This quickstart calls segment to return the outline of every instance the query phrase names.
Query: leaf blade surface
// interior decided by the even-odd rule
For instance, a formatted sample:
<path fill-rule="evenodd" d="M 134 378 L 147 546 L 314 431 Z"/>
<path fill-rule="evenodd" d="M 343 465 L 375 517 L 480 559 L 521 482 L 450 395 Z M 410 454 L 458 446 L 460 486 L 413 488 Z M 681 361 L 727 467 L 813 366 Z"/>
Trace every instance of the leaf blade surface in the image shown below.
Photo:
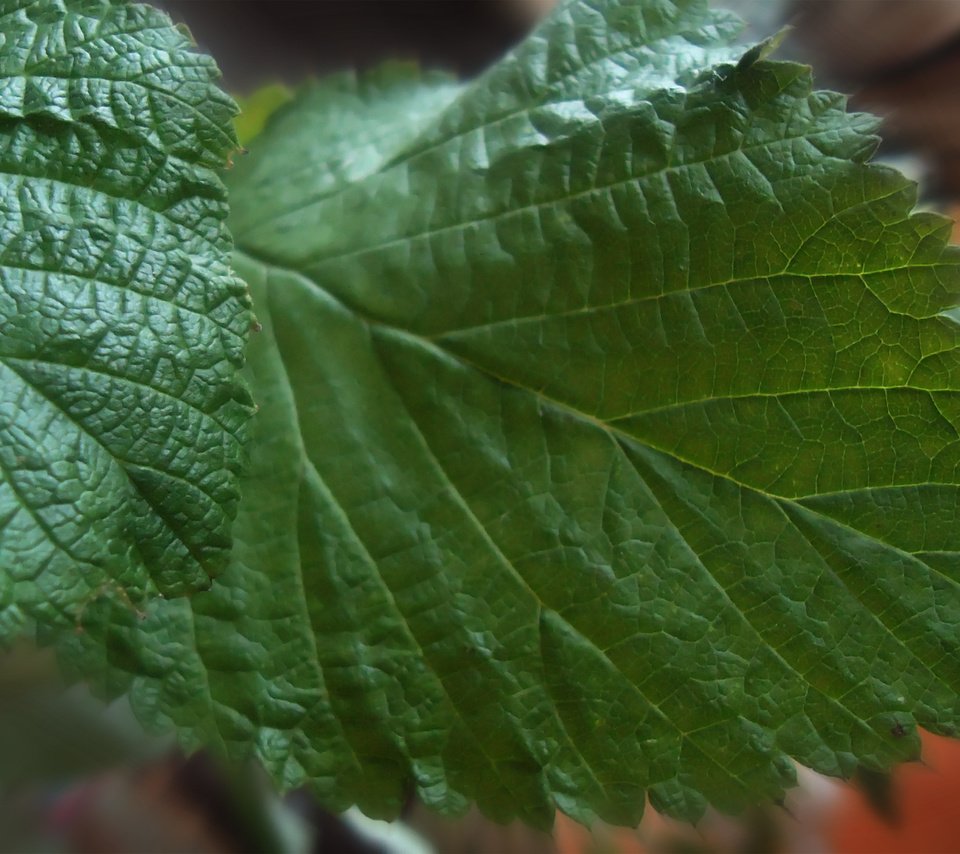
<path fill-rule="evenodd" d="M 0 4 L 2 29 L 0 107 L 0 331 L 0 573 L 9 592 L 9 633 L 26 617 L 75 624 L 89 601 L 105 594 L 135 609 L 147 593 L 175 594 L 206 585 L 227 561 L 240 462 L 240 430 L 249 413 L 249 395 L 238 375 L 251 317 L 245 287 L 230 268 L 224 185 L 208 165 L 223 164 L 233 144 L 231 101 L 215 87 L 216 70 L 163 15 L 147 7 L 107 2 L 38 2 Z"/>
<path fill-rule="evenodd" d="M 250 360 L 265 371 L 258 394 L 283 398 L 259 434 L 298 448 L 296 475 L 257 461 L 239 530 L 284 495 L 269 560 L 251 533 L 219 589 L 187 602 L 159 604 L 147 621 L 196 621 L 151 642 L 191 653 L 190 672 L 212 699 L 203 707 L 169 693 L 186 671 L 174 655 L 142 681 L 142 663 L 130 667 L 147 718 L 170 718 L 202 740 L 219 738 L 241 753 L 252 744 L 285 785 L 309 782 L 334 806 L 356 800 L 371 813 L 396 811 L 407 785 L 432 806 L 453 811 L 474 799 L 491 815 L 548 824 L 555 805 L 583 820 L 637 821 L 647 791 L 656 806 L 692 818 L 709 803 L 733 810 L 792 784 L 792 758 L 826 773 L 847 776 L 860 764 L 881 768 L 917 754 L 916 725 L 954 733 L 958 715 L 956 482 L 958 327 L 945 313 L 957 302 L 958 269 L 941 220 L 911 212 L 914 189 L 896 173 L 865 163 L 875 145 L 874 120 L 847 112 L 840 96 L 812 91 L 807 69 L 739 57 L 721 43 L 730 26 L 695 3 L 570 3 L 500 66 L 462 89 L 439 83 L 423 94 L 429 109 L 409 123 L 391 112 L 389 85 L 340 143 L 365 153 L 352 162 L 331 139 L 311 175 L 287 156 L 316 135 L 316 121 L 372 90 L 341 83 L 294 102 L 266 128 L 233 178 L 241 264 L 268 330 Z M 243 592 L 264 574 L 305 596 L 289 650 L 261 642 L 256 623 L 231 621 L 294 606 Z M 137 647 L 136 626 L 115 611 L 96 615 L 91 631 Z M 104 684 L 127 685 L 132 677 L 102 661 Z M 285 190 L 263 208 L 274 175 Z"/>

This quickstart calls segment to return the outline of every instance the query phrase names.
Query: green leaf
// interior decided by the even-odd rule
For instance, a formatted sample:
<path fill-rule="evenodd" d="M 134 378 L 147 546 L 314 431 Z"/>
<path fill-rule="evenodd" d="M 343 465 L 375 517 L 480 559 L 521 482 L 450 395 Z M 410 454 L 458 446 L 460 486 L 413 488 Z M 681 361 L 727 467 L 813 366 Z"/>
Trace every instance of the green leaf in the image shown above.
<path fill-rule="evenodd" d="M 1 0 L 0 13 L 2 32 L 2 80 L 0 87 L 0 115 L 15 118 L 46 117 L 69 123 L 93 124 L 129 133 L 156 148 L 189 162 L 220 168 L 237 143 L 231 120 L 238 110 L 231 98 L 214 85 L 220 74 L 212 58 L 196 52 L 185 30 L 174 27 L 167 16 L 145 5 L 129 4 L 123 0 Z"/>
<path fill-rule="evenodd" d="M 240 459 L 239 429 L 250 413 L 249 394 L 238 376 L 251 317 L 245 285 L 230 269 L 231 238 L 226 230 L 226 190 L 209 165 L 222 165 L 236 144 L 230 122 L 234 106 L 216 87 L 213 61 L 192 52 L 189 41 L 162 14 L 150 8 L 90 0 L 1 0 L 0 7 L 0 487 L 0 636 L 10 637 L 27 616 L 74 625 L 91 599 L 106 595 L 135 610 L 147 593 L 175 594 L 207 585 L 228 559 L 238 494 L 235 481 Z"/>
<path fill-rule="evenodd" d="M 846 112 L 840 95 L 812 91 L 808 69 L 724 47 L 736 26 L 694 1 L 568 2 L 519 49 L 470 86 L 413 82 L 405 75 L 313 86 L 275 116 L 230 179 L 239 271 L 249 280 L 263 327 L 250 352 L 250 379 L 261 406 L 233 564 L 213 590 L 185 601 L 152 603 L 142 624 L 115 603 L 99 603 L 85 615 L 86 634 L 63 639 L 64 658 L 108 693 L 128 689 L 143 719 L 178 725 L 186 742 L 257 754 L 284 787 L 309 783 L 329 805 L 389 815 L 411 791 L 437 809 L 456 811 L 475 799 L 490 816 L 548 824 L 556 806 L 582 821 L 637 822 L 645 797 L 670 814 L 693 819 L 710 803 L 728 811 L 781 793 L 795 780 L 792 759 L 834 776 L 916 757 L 918 726 L 953 734 L 960 716 L 959 465 L 960 461 L 960 326 L 947 314 L 960 292 L 960 267 L 941 217 L 911 213 L 916 190 L 895 171 L 865 163 L 875 146 L 874 119 Z"/>
<path fill-rule="evenodd" d="M 239 115 L 235 121 L 238 139 L 242 145 L 246 145 L 262 131 L 268 120 L 278 109 L 293 99 L 293 91 L 282 83 L 274 83 L 265 86 L 245 97 L 238 97 Z"/>

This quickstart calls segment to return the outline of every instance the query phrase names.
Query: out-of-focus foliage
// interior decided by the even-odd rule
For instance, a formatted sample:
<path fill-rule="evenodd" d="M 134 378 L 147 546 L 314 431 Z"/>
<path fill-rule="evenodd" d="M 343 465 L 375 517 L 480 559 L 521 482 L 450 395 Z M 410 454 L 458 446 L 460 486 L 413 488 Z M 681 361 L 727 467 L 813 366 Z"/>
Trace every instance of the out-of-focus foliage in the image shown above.
<path fill-rule="evenodd" d="M 293 96 L 292 90 L 279 82 L 262 87 L 248 96 L 239 98 L 238 102 L 240 113 L 235 122 L 238 139 L 242 145 L 246 145 L 261 132 L 268 118 L 280 107 L 291 100 Z"/>

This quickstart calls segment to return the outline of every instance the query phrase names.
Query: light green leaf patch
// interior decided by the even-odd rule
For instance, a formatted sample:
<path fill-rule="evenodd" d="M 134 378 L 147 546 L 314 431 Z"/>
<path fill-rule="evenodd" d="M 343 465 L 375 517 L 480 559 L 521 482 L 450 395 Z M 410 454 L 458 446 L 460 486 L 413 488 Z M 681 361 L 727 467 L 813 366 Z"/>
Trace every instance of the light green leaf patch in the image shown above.
<path fill-rule="evenodd" d="M 205 586 L 227 561 L 238 495 L 235 480 L 241 457 L 238 432 L 250 412 L 249 394 L 238 376 L 251 317 L 245 285 L 231 270 L 225 189 L 210 165 L 223 165 L 235 143 L 230 121 L 234 106 L 215 86 L 216 70 L 165 17 L 148 7 L 87 0 L 0 1 L 0 520 L 0 636 L 11 636 L 26 616 L 74 626 L 95 597 L 108 596 L 135 610 L 147 593 L 174 594 Z"/>
<path fill-rule="evenodd" d="M 793 760 L 834 776 L 916 757 L 918 726 L 953 734 L 960 714 L 958 467 L 960 460 L 960 327 L 942 313 L 956 304 L 960 275 L 943 219 L 911 212 L 916 192 L 898 173 L 865 163 L 875 146 L 874 119 L 846 112 L 841 96 L 812 91 L 808 69 L 725 48 L 736 27 L 698 2 L 567 2 L 524 45 L 471 85 L 340 78 L 307 90 L 273 119 L 230 179 L 239 271 L 249 280 L 264 329 L 251 348 L 249 376 L 261 403 L 233 564 L 215 588 L 188 601 L 153 602 L 143 623 L 115 603 L 98 603 L 84 618 L 85 634 L 62 640 L 64 658 L 108 692 L 129 689 L 143 719 L 177 725 L 188 743 L 215 743 L 232 754 L 257 753 L 283 786 L 309 784 L 335 809 L 356 801 L 369 814 L 393 814 L 411 791 L 436 808 L 455 812 L 474 799 L 490 816 L 548 824 L 556 807 L 583 821 L 637 822 L 646 796 L 669 814 L 695 819 L 709 802 L 727 811 L 780 794 L 794 782 Z"/>
<path fill-rule="evenodd" d="M 279 108 L 292 100 L 294 93 L 290 88 L 281 83 L 273 83 L 262 87 L 249 95 L 237 98 L 240 113 L 235 120 L 235 125 L 239 142 L 245 146 L 262 131 L 268 120 Z"/>

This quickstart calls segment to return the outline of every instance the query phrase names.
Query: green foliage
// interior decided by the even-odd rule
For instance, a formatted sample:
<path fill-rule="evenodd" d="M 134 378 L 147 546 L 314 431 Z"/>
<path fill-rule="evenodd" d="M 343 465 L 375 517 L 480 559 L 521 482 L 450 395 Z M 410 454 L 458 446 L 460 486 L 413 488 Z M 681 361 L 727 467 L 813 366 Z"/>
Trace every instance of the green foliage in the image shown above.
<path fill-rule="evenodd" d="M 230 120 L 236 108 L 215 86 L 216 70 L 163 15 L 145 6 L 114 5 L 100 0 L 2 0 L 0 12 L 0 534 L 0 637 L 12 635 L 27 616 L 73 626 L 91 600 L 104 594 L 134 608 L 148 593 L 174 594 L 206 585 L 228 558 L 237 499 L 235 476 L 240 460 L 239 429 L 249 413 L 249 395 L 237 376 L 251 319 L 245 285 L 231 272 L 225 189 L 209 166 L 224 163 L 235 142 Z"/>
<path fill-rule="evenodd" d="M 249 346 L 247 375 L 258 404 L 230 566 L 210 591 L 175 600 L 152 598 L 140 615 L 115 596 L 88 603 L 81 633 L 55 632 L 64 662 L 109 695 L 126 690 L 143 721 L 177 727 L 186 743 L 259 756 L 282 786 L 310 784 L 330 806 L 393 814 L 410 791 L 440 810 L 457 811 L 474 799 L 493 817 L 548 824 L 556 806 L 583 821 L 636 822 L 645 798 L 672 815 L 696 818 L 709 802 L 728 810 L 780 794 L 795 779 L 791 759 L 836 776 L 916 757 L 918 726 L 953 734 L 960 716 L 958 465 L 960 461 L 960 328 L 950 316 L 960 285 L 956 252 L 946 248 L 947 222 L 911 212 L 915 188 L 895 172 L 866 162 L 875 145 L 873 119 L 847 112 L 841 96 L 812 91 L 808 69 L 726 46 L 737 25 L 694 0 L 569 1 L 514 53 L 467 87 L 398 68 L 311 85 L 275 114 L 229 179 L 238 271 L 250 284 L 262 329 Z"/>
<path fill-rule="evenodd" d="M 262 131 L 268 119 L 278 108 L 287 103 L 293 98 L 293 91 L 281 83 L 274 83 L 262 87 L 251 94 L 238 100 L 240 112 L 235 121 L 235 125 L 239 142 L 243 145 L 247 144 Z"/>

